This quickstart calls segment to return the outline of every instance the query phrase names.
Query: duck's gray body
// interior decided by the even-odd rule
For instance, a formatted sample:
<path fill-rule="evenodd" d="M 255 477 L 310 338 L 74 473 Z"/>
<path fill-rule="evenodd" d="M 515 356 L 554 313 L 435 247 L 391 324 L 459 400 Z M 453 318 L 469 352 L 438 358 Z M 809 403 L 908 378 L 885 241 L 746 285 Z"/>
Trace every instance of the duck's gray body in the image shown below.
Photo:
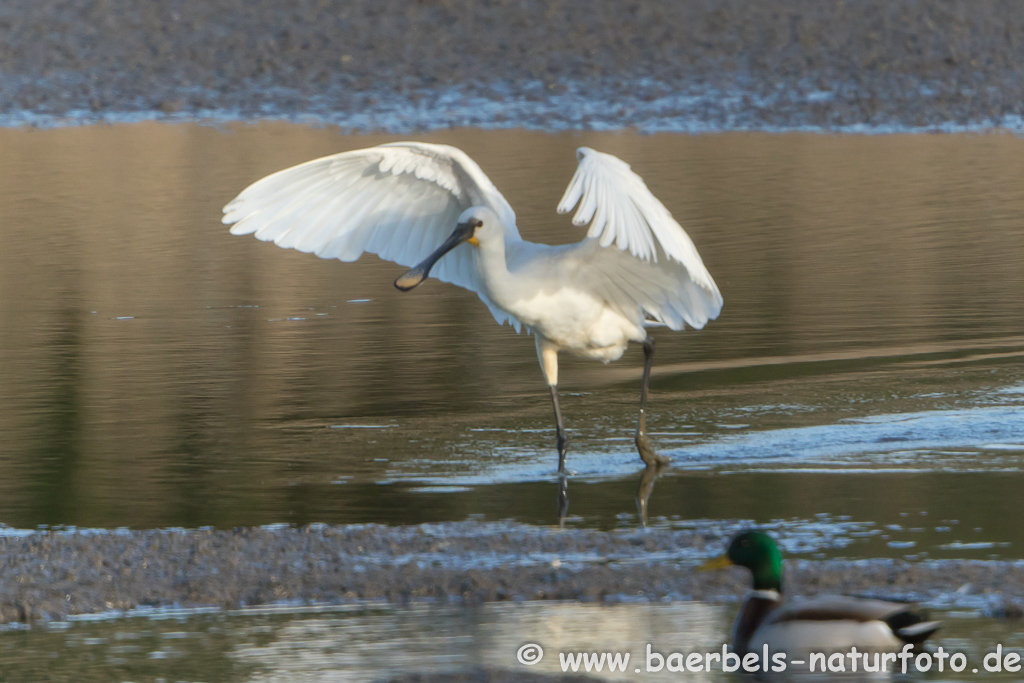
<path fill-rule="evenodd" d="M 875 599 L 836 595 L 827 595 L 801 600 L 783 601 L 781 594 L 773 590 L 752 591 L 744 602 L 733 628 L 733 646 L 736 653 L 761 652 L 766 644 L 770 652 L 800 653 L 817 652 L 848 652 L 854 647 L 861 651 L 898 651 L 906 644 L 918 645 L 940 628 L 940 622 L 927 620 L 910 604 Z"/>

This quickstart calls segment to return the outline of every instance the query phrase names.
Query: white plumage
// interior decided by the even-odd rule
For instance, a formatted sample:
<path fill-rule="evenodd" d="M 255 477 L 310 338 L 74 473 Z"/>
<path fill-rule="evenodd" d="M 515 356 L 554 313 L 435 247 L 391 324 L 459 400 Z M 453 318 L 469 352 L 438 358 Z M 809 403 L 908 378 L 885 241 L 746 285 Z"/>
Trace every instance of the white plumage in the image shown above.
<path fill-rule="evenodd" d="M 258 239 L 324 257 L 353 262 L 366 251 L 408 267 L 420 262 L 449 236 L 463 210 L 480 205 L 495 212 L 503 228 L 508 269 L 529 280 L 521 284 L 542 291 L 551 281 L 602 301 L 639 328 L 643 325 L 643 314 L 678 331 L 685 323 L 697 329 L 719 314 L 723 299 L 688 235 L 623 160 L 585 147 L 578 151 L 579 166 L 557 209 L 566 214 L 579 202 L 573 222 L 579 226 L 590 222 L 587 240 L 565 248 L 528 243 L 520 238 L 512 208 L 476 163 L 459 149 L 445 145 L 404 142 L 327 156 L 275 173 L 251 185 L 224 208 L 223 221 L 235 235 L 254 234 Z M 472 246 L 459 246 L 433 266 L 432 276 L 473 291 L 488 305 L 497 320 L 521 327 L 513 311 L 496 307 L 482 283 Z M 553 301 L 543 297 L 527 305 L 524 316 L 542 326 L 546 311 Z M 565 343 L 566 350 L 577 351 L 573 343 Z"/>
<path fill-rule="evenodd" d="M 325 157 L 278 172 L 254 183 L 224 208 L 223 223 L 232 225 L 232 235 L 254 234 L 258 239 L 328 258 L 353 261 L 366 251 L 405 266 L 420 264 L 395 284 L 409 290 L 428 275 L 476 292 L 500 323 L 509 322 L 517 331 L 525 327 L 536 336 L 538 352 L 549 386 L 557 385 L 557 352 L 562 350 L 607 362 L 619 358 L 630 341 L 645 341 L 645 325 L 658 322 L 678 331 L 686 325 L 699 329 L 721 312 L 722 296 L 688 235 L 623 160 L 585 147 L 578 150 L 578 167 L 557 209 L 565 214 L 578 204 L 574 224 L 590 224 L 587 238 L 573 245 L 551 246 L 523 241 L 511 206 L 475 162 L 456 147 L 404 141 Z M 433 253 L 444 243 L 448 253 Z M 564 436 L 559 428 L 561 452 Z"/>

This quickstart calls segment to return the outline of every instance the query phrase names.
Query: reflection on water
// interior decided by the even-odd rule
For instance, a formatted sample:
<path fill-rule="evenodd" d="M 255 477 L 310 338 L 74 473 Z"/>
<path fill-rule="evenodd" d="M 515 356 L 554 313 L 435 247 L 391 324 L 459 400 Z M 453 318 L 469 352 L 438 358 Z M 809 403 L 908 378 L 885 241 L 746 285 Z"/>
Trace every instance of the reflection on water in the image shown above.
<path fill-rule="evenodd" d="M 539 643 L 550 655 L 526 671 L 536 674 L 560 674 L 557 649 L 594 650 L 614 640 L 631 649 L 644 642 L 686 643 L 692 647 L 713 646 L 724 628 L 725 609 L 700 603 L 679 604 L 669 609 L 634 609 L 575 604 L 539 606 L 530 603 L 519 605 L 489 605 L 475 609 L 412 608 L 354 619 L 345 617 L 313 620 L 297 620 L 275 631 L 275 639 L 262 645 L 236 647 L 231 656 L 257 672 L 252 681 L 292 680 L 316 672 L 331 672 L 331 680 L 360 681 L 387 680 L 388 674 L 456 672 L 477 669 L 517 669 L 516 653 L 524 643 Z"/>
<path fill-rule="evenodd" d="M 662 460 L 655 460 L 645 464 L 640 477 L 636 498 L 639 516 L 642 524 L 647 525 L 649 522 L 649 504 L 657 480 L 661 476 L 669 469 L 669 462 Z"/>
<path fill-rule="evenodd" d="M 282 125 L 219 129 L 148 124 L 34 131 L 0 129 L 0 202 L 5 208 L 0 272 L 0 521 L 18 527 L 54 524 L 145 527 L 464 518 L 472 513 L 553 522 L 555 456 L 549 403 L 530 340 L 496 324 L 474 295 L 436 282 L 403 296 L 390 286 L 398 267 L 374 259 L 343 265 L 229 235 L 219 221 L 221 206 L 255 178 L 307 158 L 393 139 Z M 802 518 L 841 511 L 821 491 L 847 490 L 850 510 L 862 503 L 868 521 L 893 507 L 876 492 L 898 487 L 923 508 L 987 530 L 1005 525 L 991 500 L 955 501 L 930 493 L 935 483 L 981 491 L 1020 484 L 1024 276 L 1024 141 L 1004 135 L 845 137 L 740 134 L 696 137 L 453 131 L 423 138 L 459 145 L 476 158 L 515 207 L 526 238 L 555 243 L 578 240 L 582 234 L 552 210 L 573 171 L 575 146 L 590 145 L 626 158 L 689 230 L 727 300 L 723 315 L 702 332 L 656 333 L 658 344 L 649 426 L 656 445 L 676 460 L 649 503 L 651 516 L 739 517 L 752 485 L 787 489 L 786 514 Z M 613 367 L 567 359 L 561 380 L 574 480 L 572 513 L 584 524 L 607 524 L 632 513 L 641 469 L 632 446 L 641 354 L 636 348 Z"/>
<path fill-rule="evenodd" d="M 560 653 L 605 652 L 630 653 L 629 680 L 678 681 L 682 673 L 644 671 L 647 644 L 660 653 L 718 650 L 726 642 L 735 607 L 681 601 L 670 604 L 613 604 L 497 603 L 472 608 L 437 606 L 335 608 L 295 611 L 286 608 L 236 613 L 188 614 L 156 611 L 153 616 L 56 624 L 0 633 L 0 654 L 9 680 L 88 681 L 133 680 L 200 681 L 342 681 L 353 683 L 381 683 L 406 674 L 437 675 L 427 680 L 445 681 L 444 674 L 497 670 L 561 678 Z M 932 643 L 950 652 L 962 652 L 975 667 L 998 642 L 1006 650 L 1024 647 L 1024 636 L 1019 623 L 985 618 L 973 612 L 932 612 L 946 623 Z M 528 669 L 517 662 L 516 653 L 529 642 L 541 645 L 545 656 Z M 736 680 L 719 671 L 685 673 L 686 680 L 705 681 Z M 607 671 L 589 673 L 592 680 L 623 680 Z M 942 677 L 942 680 L 975 680 L 978 676 Z M 1006 680 L 994 673 L 984 679 Z"/>

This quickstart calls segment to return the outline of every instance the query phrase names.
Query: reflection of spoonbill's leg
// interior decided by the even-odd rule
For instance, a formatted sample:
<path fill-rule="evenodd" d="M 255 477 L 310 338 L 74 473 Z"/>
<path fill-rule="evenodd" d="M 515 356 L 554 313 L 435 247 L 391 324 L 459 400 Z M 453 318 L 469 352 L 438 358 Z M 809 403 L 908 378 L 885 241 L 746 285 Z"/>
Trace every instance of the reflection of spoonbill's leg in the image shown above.
<path fill-rule="evenodd" d="M 668 463 L 656 460 L 647 463 L 646 467 L 642 473 L 637 493 L 636 501 L 639 515 L 641 519 L 641 523 L 646 527 L 648 520 L 648 505 L 654 489 L 655 482 L 662 472 L 668 467 Z"/>
<path fill-rule="evenodd" d="M 559 474 L 559 488 L 557 501 L 559 522 L 559 526 L 564 526 L 564 522 L 568 512 L 569 502 L 567 487 L 568 487 L 568 477 L 564 474 Z"/>
<path fill-rule="evenodd" d="M 636 432 L 635 441 L 640 457 L 645 464 L 658 463 L 665 466 L 671 459 L 657 453 L 654 449 L 647 435 L 645 410 L 649 391 L 650 374 L 653 361 L 653 355 L 655 343 L 653 337 L 648 337 L 643 341 L 644 356 L 645 357 L 641 388 L 639 415 Z"/>

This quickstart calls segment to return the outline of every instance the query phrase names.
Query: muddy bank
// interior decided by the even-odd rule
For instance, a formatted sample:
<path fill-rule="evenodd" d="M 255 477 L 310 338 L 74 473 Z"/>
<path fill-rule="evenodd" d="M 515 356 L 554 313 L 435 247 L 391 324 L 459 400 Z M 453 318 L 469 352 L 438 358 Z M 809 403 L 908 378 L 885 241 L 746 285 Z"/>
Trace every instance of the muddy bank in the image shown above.
<path fill-rule="evenodd" d="M 1024 86 L 1018 67 L 1024 60 L 1024 5 L 1010 0 L 867 0 L 858 2 L 705 0 L 622 3 L 615 0 L 418 0 L 302 0 L 284 5 L 274 1 L 136 2 L 129 0 L 12 0 L 0 8 L 0 115 L 5 123 L 58 123 L 120 118 L 261 117 L 309 118 L 358 129 L 406 131 L 460 125 L 541 127 L 546 129 L 632 127 L 644 130 L 706 130 L 754 128 L 887 129 L 1001 125 L 1020 128 Z"/>
<path fill-rule="evenodd" d="M 68 615 L 155 606 L 235 608 L 281 602 L 328 603 L 367 600 L 406 601 L 435 600 L 468 603 L 520 599 L 606 601 L 637 600 L 723 600 L 743 593 L 749 580 L 743 571 L 696 573 L 691 570 L 700 559 L 719 553 L 729 532 L 676 530 L 566 531 L 522 525 L 463 523 L 405 527 L 359 526 L 243 529 L 234 531 L 199 530 L 7 532 L 0 540 L 0 617 L 4 622 L 62 618 Z M 925 600 L 935 604 L 980 606 L 993 613 L 1020 611 L 1013 596 L 1024 594 L 1024 564 L 1012 562 L 940 561 L 917 563 L 887 560 L 852 561 L 789 561 L 787 582 L 796 593 L 843 592 Z"/>

